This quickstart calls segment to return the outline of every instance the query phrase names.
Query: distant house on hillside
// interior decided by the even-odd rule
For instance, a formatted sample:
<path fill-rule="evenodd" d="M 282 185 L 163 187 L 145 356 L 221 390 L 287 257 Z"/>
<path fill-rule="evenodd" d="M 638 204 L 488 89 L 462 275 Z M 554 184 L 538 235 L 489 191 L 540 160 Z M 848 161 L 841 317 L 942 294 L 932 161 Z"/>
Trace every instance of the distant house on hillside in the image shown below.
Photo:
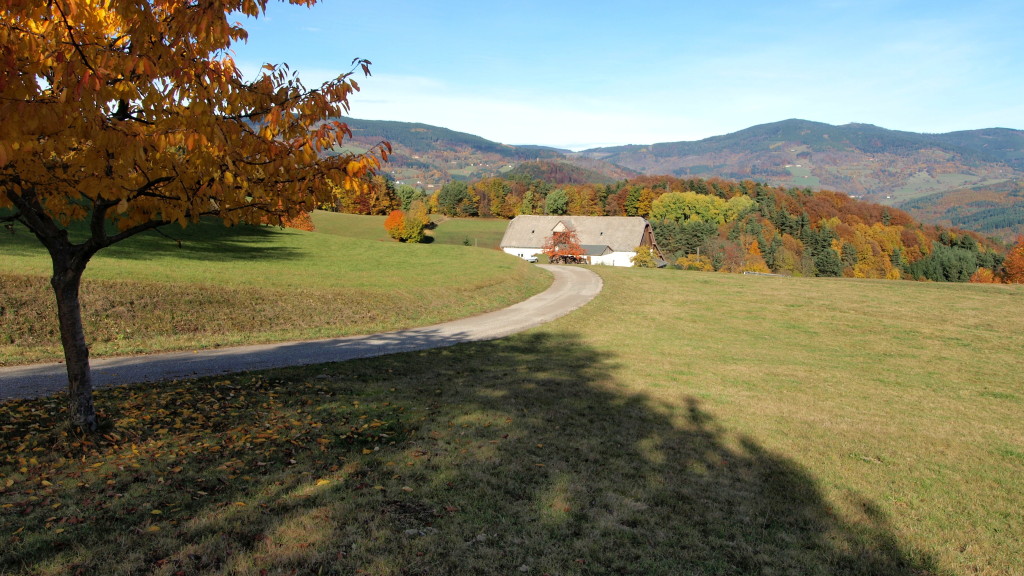
<path fill-rule="evenodd" d="M 553 232 L 569 228 L 576 232 L 588 263 L 617 266 L 632 266 L 631 258 L 636 254 L 635 249 L 640 246 L 651 246 L 656 258 L 662 260 L 662 255 L 656 244 L 651 225 L 642 217 L 553 216 L 521 215 L 511 220 L 500 244 L 501 249 L 507 253 L 525 258 L 540 254 L 543 245 Z"/>

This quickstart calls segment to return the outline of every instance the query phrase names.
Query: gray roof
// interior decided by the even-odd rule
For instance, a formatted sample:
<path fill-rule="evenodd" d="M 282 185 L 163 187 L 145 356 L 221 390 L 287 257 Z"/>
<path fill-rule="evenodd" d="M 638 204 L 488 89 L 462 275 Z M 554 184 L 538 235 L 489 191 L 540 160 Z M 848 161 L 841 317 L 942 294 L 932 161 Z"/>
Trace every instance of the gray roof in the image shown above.
<path fill-rule="evenodd" d="M 645 229 L 649 224 L 643 217 L 558 216 L 543 216 L 521 215 L 513 219 L 509 224 L 500 244 L 500 248 L 540 248 L 560 221 L 575 230 L 581 245 L 609 246 L 615 252 L 632 252 L 641 244 Z"/>
<path fill-rule="evenodd" d="M 609 246 L 605 245 L 597 245 L 581 244 L 581 247 L 584 251 L 585 255 L 592 256 L 602 256 L 614 251 Z"/>

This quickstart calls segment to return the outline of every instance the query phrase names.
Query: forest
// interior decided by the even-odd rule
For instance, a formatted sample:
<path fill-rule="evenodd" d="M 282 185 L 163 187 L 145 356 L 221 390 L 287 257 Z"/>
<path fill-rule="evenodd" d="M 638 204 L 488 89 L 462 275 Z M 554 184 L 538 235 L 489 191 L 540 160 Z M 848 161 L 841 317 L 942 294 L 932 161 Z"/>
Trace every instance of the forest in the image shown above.
<path fill-rule="evenodd" d="M 970 231 L 919 223 L 903 210 L 858 200 L 837 192 L 773 186 L 759 182 L 661 176 L 640 176 L 610 184 L 555 184 L 523 174 L 469 181 L 451 181 L 433 193 L 396 183 L 384 176 L 376 176 L 366 190 L 342 192 L 335 204 L 321 208 L 356 214 L 388 214 L 396 210 L 406 210 L 417 200 L 425 203 L 430 213 L 454 217 L 512 218 L 521 214 L 640 216 L 651 221 L 658 246 L 670 266 L 684 269 L 741 273 L 751 272 L 793 275 L 968 282 L 1024 282 L 1024 241 L 1012 247 Z"/>

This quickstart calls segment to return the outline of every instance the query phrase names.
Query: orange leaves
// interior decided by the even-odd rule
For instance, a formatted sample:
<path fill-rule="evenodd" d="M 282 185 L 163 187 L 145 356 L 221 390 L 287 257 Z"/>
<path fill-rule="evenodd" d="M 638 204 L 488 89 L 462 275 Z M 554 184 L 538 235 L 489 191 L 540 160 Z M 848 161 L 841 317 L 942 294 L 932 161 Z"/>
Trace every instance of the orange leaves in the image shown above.
<path fill-rule="evenodd" d="M 232 487 L 225 501 L 239 507 L 251 504 L 250 495 L 237 490 L 258 477 L 314 459 L 334 460 L 367 451 L 372 454 L 404 434 L 399 408 L 338 398 L 330 387 L 254 378 L 167 384 L 106 390 L 101 399 L 111 430 L 95 436 L 77 437 L 54 425 L 62 399 L 47 398 L 0 404 L 0 524 L 0 533 L 9 534 L 22 524 L 35 531 L 47 522 L 54 526 L 73 527 L 81 514 L 89 518 L 86 528 L 98 522 L 127 522 L 145 526 L 158 518 L 162 524 L 181 520 L 191 502 Z M 29 518 L 12 518 L 9 509 Z"/>
<path fill-rule="evenodd" d="M 402 233 L 404 226 L 405 216 L 403 211 L 399 210 L 392 210 L 384 221 L 384 228 L 392 238 L 398 240 L 402 238 Z"/>
<path fill-rule="evenodd" d="M 265 195 L 288 216 L 295 216 L 291 205 L 301 199 L 311 205 L 331 199 L 324 178 L 351 190 L 378 166 L 386 148 L 359 155 L 322 156 L 352 135 L 346 126 L 336 120 L 355 88 L 347 73 L 316 91 L 306 90 L 288 65 L 265 65 L 262 76 L 246 84 L 231 56 L 223 52 L 232 40 L 246 36 L 238 24 L 229 25 L 225 16 L 233 10 L 256 17 L 265 11 L 266 0 L 236 0 L 225 6 L 215 3 L 184 3 L 168 0 L 146 3 L 89 3 L 73 0 L 57 4 L 25 2 L 0 8 L 3 22 L 25 22 L 25 26 L 0 25 L 0 31 L 20 68 L 17 75 L 0 78 L 0 117 L 24 119 L 0 125 L 0 166 L 37 182 L 50 218 L 63 225 L 89 216 L 88 212 L 67 210 L 65 201 L 49 202 L 50 197 L 109 197 L 110 190 L 137 190 L 153 179 L 170 177 L 175 181 L 140 205 L 125 196 L 110 219 L 137 224 L 153 218 L 187 223 L 202 213 L 217 213 L 240 206 L 239 191 L 249 196 Z M 259 222 L 261 215 L 253 210 L 224 217 L 229 221 Z M 236 165 L 223 177 L 223 186 L 209 182 L 223 164 Z M 370 62 L 356 58 L 351 66 L 368 74 Z M 33 142 L 36 150 L 15 152 L 14 143 Z M 53 173 L 52 158 L 61 158 L 64 173 Z M 18 108 L 31 104 L 31 116 Z M 319 198 L 305 198 L 311 190 Z"/>
<path fill-rule="evenodd" d="M 1003 264 L 1004 272 L 1004 278 L 1007 283 L 1024 283 L 1024 236 L 1018 238 L 1016 245 L 1010 251 L 1004 260 Z"/>
<path fill-rule="evenodd" d="M 580 243 L 578 236 L 574 230 L 570 228 L 565 228 L 567 229 L 554 231 L 551 236 L 547 237 L 541 249 L 544 254 L 548 256 L 550 261 L 554 263 L 577 263 L 581 261 L 585 253 Z"/>

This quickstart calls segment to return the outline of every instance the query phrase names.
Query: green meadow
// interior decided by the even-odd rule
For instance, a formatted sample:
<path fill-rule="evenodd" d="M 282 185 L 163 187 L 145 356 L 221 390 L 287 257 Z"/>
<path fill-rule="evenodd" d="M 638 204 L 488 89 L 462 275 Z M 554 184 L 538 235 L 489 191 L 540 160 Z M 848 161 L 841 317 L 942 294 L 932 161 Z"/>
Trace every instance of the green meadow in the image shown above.
<path fill-rule="evenodd" d="M 61 425 L 61 398 L 6 402 L 0 413 L 0 574 L 589 574 L 1014 575 L 1024 573 L 1020 542 L 1024 541 L 1024 414 L 1022 287 L 773 277 L 595 267 L 605 287 L 592 303 L 548 325 L 506 339 L 367 360 L 99 391 L 96 402 L 106 428 L 95 437 L 78 437 Z M 406 266 L 452 266 L 478 252 L 489 257 L 459 271 L 535 290 L 535 277 L 498 253 L 439 244 L 422 246 L 425 255 L 385 266 L 351 262 L 335 272 L 359 278 L 360 290 L 399 289 Z M 280 258 L 282 282 L 317 284 L 316 275 L 289 268 Z M 206 278 L 181 272 L 180 287 Z M 327 244 L 320 259 L 341 248 Z M 359 244 L 374 259 L 381 254 Z"/>
<path fill-rule="evenodd" d="M 507 219 L 465 218 L 451 218 L 443 217 L 436 222 L 436 226 L 430 233 L 434 242 L 441 244 L 463 245 L 497 250 L 509 222 Z"/>
<path fill-rule="evenodd" d="M 380 218 L 317 213 L 318 233 L 268 227 L 227 227 L 211 222 L 141 235 L 99 253 L 87 267 L 82 290 L 83 316 L 93 357 L 363 334 L 436 323 L 496 309 L 523 299 L 546 288 L 551 278 L 534 267 L 499 252 L 454 246 L 402 245 L 387 239 Z M 0 236 L 0 365 L 61 359 L 52 292 L 48 284 L 49 259 L 41 245 L 23 228 Z"/>
<path fill-rule="evenodd" d="M 462 246 L 467 246 L 497 250 L 510 220 L 504 219 L 470 218 L 456 218 L 434 215 L 433 226 L 427 230 L 427 243 Z M 313 213 L 312 217 L 318 232 L 348 237 L 382 241 L 391 241 L 383 227 L 385 216 L 373 216 L 331 213 L 318 211 Z"/>

